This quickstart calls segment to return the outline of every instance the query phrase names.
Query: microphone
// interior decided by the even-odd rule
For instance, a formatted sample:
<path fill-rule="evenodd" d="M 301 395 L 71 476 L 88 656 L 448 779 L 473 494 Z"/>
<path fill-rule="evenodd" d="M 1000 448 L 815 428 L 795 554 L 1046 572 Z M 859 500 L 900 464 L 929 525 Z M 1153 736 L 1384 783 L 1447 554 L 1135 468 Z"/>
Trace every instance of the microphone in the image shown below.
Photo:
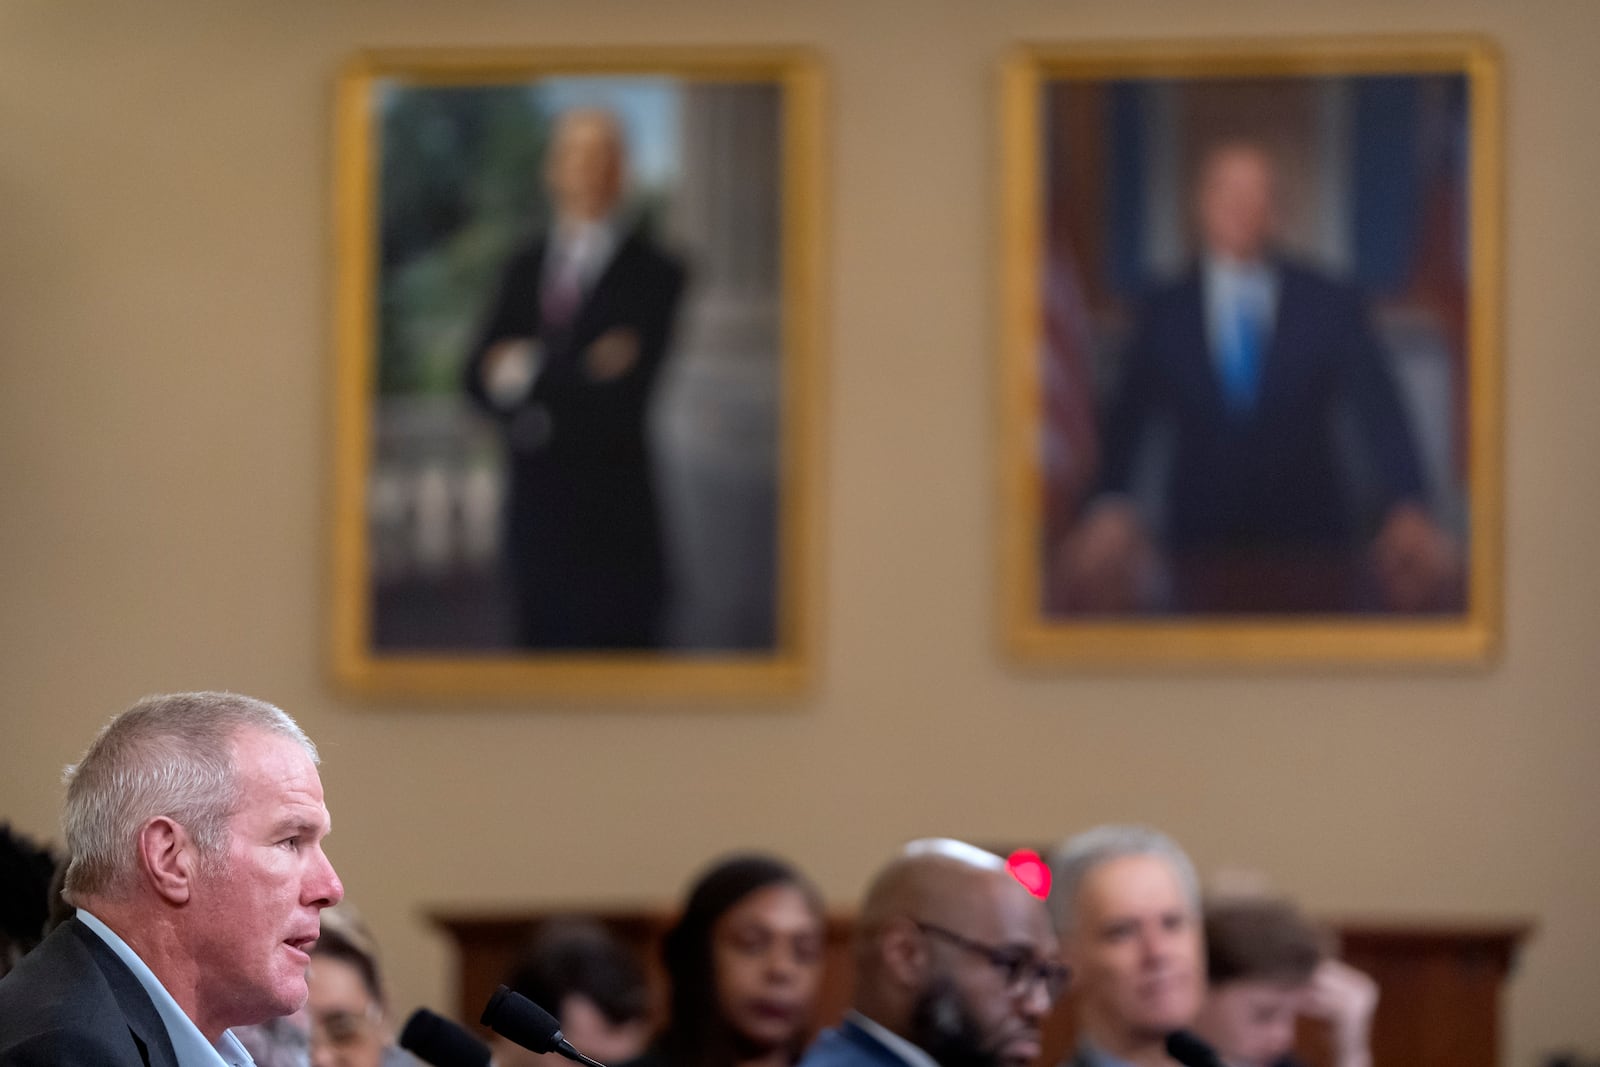
<path fill-rule="evenodd" d="M 1186 1067 L 1226 1067 L 1211 1046 L 1186 1030 L 1178 1030 L 1168 1035 L 1165 1040 L 1165 1047 L 1168 1055 Z"/>
<path fill-rule="evenodd" d="M 586 1067 L 605 1067 L 581 1053 L 566 1040 L 555 1017 L 529 999 L 501 984 L 485 1008 L 480 1021 L 502 1036 L 531 1051 L 538 1053 L 557 1053 Z"/>
<path fill-rule="evenodd" d="M 400 1046 L 433 1067 L 491 1067 L 491 1053 L 489 1047 L 459 1025 L 422 1007 L 415 1011 L 407 1021 L 399 1037 Z"/>

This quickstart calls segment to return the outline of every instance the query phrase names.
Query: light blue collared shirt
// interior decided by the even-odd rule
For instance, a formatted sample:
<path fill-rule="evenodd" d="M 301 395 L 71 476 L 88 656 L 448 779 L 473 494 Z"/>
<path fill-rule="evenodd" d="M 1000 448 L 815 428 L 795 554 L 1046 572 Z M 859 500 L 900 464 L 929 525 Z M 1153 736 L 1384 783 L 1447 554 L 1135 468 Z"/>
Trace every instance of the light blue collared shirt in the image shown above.
<path fill-rule="evenodd" d="M 1080 1056 L 1094 1067 L 1132 1067 L 1127 1062 L 1116 1057 L 1087 1041 L 1080 1045 Z"/>
<path fill-rule="evenodd" d="M 76 917 L 105 942 L 130 970 L 150 997 L 165 1027 L 174 1050 L 179 1067 L 254 1067 L 254 1062 L 246 1050 L 229 1031 L 225 1030 L 215 1045 L 208 1041 L 195 1024 L 183 1011 L 154 974 L 125 941 L 94 915 L 81 908 L 76 911 Z"/>
<path fill-rule="evenodd" d="M 851 1010 L 846 1018 L 878 1040 L 893 1052 L 910 1067 L 937 1067 L 936 1061 L 923 1049 L 886 1028 L 858 1011 Z"/>
<path fill-rule="evenodd" d="M 558 220 L 551 232 L 545 254 L 545 278 L 550 279 L 563 275 L 578 285 L 582 293 L 587 294 L 612 259 L 619 241 L 620 228 L 615 216 L 597 220 Z"/>
<path fill-rule="evenodd" d="M 1278 279 L 1270 264 L 1263 262 L 1244 263 L 1217 256 L 1204 259 L 1203 278 L 1206 322 L 1213 360 L 1220 370 L 1228 352 L 1232 351 L 1238 343 L 1238 308 L 1247 307 L 1263 338 L 1270 337 L 1276 316 L 1278 293 Z"/>

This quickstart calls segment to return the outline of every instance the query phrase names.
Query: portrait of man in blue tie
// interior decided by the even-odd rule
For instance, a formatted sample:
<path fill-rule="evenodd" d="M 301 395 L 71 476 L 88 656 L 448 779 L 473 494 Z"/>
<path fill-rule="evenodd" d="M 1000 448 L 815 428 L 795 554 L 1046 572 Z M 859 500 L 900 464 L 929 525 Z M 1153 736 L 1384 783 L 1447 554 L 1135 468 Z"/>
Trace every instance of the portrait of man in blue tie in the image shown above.
<path fill-rule="evenodd" d="M 1286 252 L 1279 244 L 1279 160 L 1265 143 L 1229 136 L 1198 150 L 1192 190 L 1194 253 L 1186 269 L 1155 287 L 1133 313 L 1115 374 L 1098 412 L 1098 467 L 1070 531 L 1047 549 L 1055 588 L 1069 610 L 1090 613 L 1156 610 L 1184 613 L 1251 612 L 1448 611 L 1461 597 L 1462 548 L 1432 515 L 1428 481 L 1407 406 L 1363 293 L 1355 285 Z"/>

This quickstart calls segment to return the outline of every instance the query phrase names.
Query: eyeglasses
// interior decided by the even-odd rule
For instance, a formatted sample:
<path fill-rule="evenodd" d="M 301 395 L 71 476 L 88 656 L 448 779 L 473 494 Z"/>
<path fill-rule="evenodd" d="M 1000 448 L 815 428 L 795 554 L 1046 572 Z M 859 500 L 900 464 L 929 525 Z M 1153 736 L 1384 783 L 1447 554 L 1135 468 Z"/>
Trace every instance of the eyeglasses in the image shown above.
<path fill-rule="evenodd" d="M 1030 949 L 1020 946 L 995 946 L 976 941 L 946 928 L 934 924 L 913 920 L 918 929 L 927 934 L 934 935 L 985 959 L 1005 976 L 1008 993 L 1013 996 L 1023 996 L 1041 984 L 1051 1002 L 1057 999 L 1071 978 L 1071 970 L 1066 965 L 1056 962 L 1040 960 Z"/>
<path fill-rule="evenodd" d="M 320 1015 L 314 1015 L 311 1021 L 311 1035 L 313 1043 L 340 1046 L 350 1045 L 362 1039 L 381 1018 L 380 1010 L 374 1003 L 364 1011 L 342 1010 L 336 1009 Z"/>

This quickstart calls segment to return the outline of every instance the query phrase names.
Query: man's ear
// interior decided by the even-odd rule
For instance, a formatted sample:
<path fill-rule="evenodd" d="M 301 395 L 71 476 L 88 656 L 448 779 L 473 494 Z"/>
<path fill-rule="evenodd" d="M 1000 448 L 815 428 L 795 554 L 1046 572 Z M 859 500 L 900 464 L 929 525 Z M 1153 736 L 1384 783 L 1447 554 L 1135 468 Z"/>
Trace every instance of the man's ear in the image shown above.
<path fill-rule="evenodd" d="M 887 972 L 899 984 L 908 989 L 920 989 L 925 986 L 929 962 L 926 939 L 911 921 L 904 919 L 891 919 L 884 923 L 878 934 L 878 949 Z"/>
<path fill-rule="evenodd" d="M 141 872 L 158 894 L 172 904 L 184 904 L 190 899 L 193 878 L 198 864 L 198 853 L 194 842 L 184 827 L 169 817 L 159 816 L 149 820 L 141 827 L 138 837 L 138 849 Z"/>

